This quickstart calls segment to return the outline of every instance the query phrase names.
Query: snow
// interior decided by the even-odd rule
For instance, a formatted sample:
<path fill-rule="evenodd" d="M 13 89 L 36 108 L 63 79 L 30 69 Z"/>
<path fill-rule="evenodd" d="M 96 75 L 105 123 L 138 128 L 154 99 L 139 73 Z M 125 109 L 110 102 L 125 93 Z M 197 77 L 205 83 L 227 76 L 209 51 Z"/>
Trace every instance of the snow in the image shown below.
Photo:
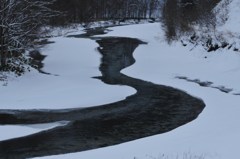
<path fill-rule="evenodd" d="M 54 128 L 61 126 L 64 126 L 68 124 L 70 122 L 66 121 L 59 121 L 61 122 L 57 122 L 42 124 L 36 124 L 28 125 L 10 126 L 8 125 L 4 126 L 0 126 L 0 133 L 1 131 L 0 137 L 0 141 L 1 141 L 13 138 L 21 137 L 29 135 L 42 131 Z"/>
<path fill-rule="evenodd" d="M 44 71 L 53 74 L 51 75 L 39 74 L 35 69 L 21 77 L 13 79 L 8 82 L 7 86 L 0 86 L 0 93 L 1 109 L 60 109 L 84 107 L 95 106 L 125 99 L 125 97 L 135 93 L 136 91 L 132 88 L 125 86 L 111 86 L 105 84 L 99 80 L 91 78 L 96 76 L 100 76 L 101 74 L 98 68 L 100 64 L 100 54 L 95 50 L 98 46 L 96 42 L 92 40 L 61 37 L 57 37 L 49 39 L 56 43 L 50 44 L 40 51 L 48 57 L 43 62 L 45 65 L 43 69 Z"/>
<path fill-rule="evenodd" d="M 240 20 L 239 16 L 240 8 L 240 1 L 238 0 L 231 0 L 231 2 L 228 7 L 229 12 L 228 15 L 228 19 L 226 23 L 224 25 L 224 29 L 225 29 L 231 32 L 238 33 L 239 35 L 240 29 Z"/>
<path fill-rule="evenodd" d="M 47 26 L 42 28 L 41 30 L 42 34 L 41 33 L 42 37 L 42 38 L 51 37 L 57 37 L 70 35 L 75 34 L 73 35 L 77 34 L 81 34 L 84 33 L 83 28 L 84 27 L 80 24 L 75 24 L 75 25 L 60 27 L 58 27 L 54 26 L 56 27 Z"/>
<path fill-rule="evenodd" d="M 240 117 L 240 96 L 234 94 L 240 94 L 240 54 L 231 50 L 218 50 L 215 52 L 208 53 L 202 48 L 198 47 L 192 50 L 190 47 L 183 47 L 180 42 L 173 43 L 169 46 L 164 40 L 164 34 L 159 23 L 147 24 L 133 25 L 109 28 L 112 31 L 107 34 L 101 36 L 116 36 L 138 38 L 148 43 L 148 45 L 141 45 L 134 51 L 135 64 L 121 71 L 126 75 L 145 80 L 178 88 L 204 100 L 206 107 L 197 119 L 190 123 L 180 127 L 170 132 L 114 146 L 76 153 L 37 158 L 40 159 L 77 159 L 81 158 L 92 159 L 97 159 L 101 158 L 108 159 L 177 159 L 235 159 L 239 157 L 240 137 L 240 129 L 239 125 Z M 92 50 L 97 47 L 96 43 L 90 40 L 58 37 L 50 40 L 56 41 L 43 50 L 48 56 L 44 62 L 45 66 L 44 71 L 59 75 L 57 76 L 48 76 L 30 72 L 17 80 L 9 82 L 7 86 L 0 88 L 1 94 L 0 100 L 2 105 L 9 105 L 5 108 L 14 109 L 20 105 L 23 106 L 18 108 L 30 108 L 33 104 L 37 108 L 43 106 L 54 106 L 54 108 L 61 108 L 67 105 L 71 107 L 87 106 L 107 102 L 117 101 L 130 94 L 135 93 L 132 89 L 124 87 L 106 85 L 90 77 L 100 75 L 98 70 L 100 55 Z M 226 25 L 220 26 L 233 32 L 240 33 L 235 27 L 229 27 L 239 24 L 233 18 L 237 13 L 239 2 L 238 0 L 233 0 L 230 6 L 229 18 Z M 208 81 L 214 83 L 209 87 L 202 87 L 195 83 L 176 78 L 178 76 L 183 76 L 193 80 Z M 220 87 L 222 86 L 233 90 L 227 94 L 213 87 Z M 91 92 L 91 97 L 86 96 Z M 84 50 L 79 52 L 76 50 Z M 80 58 L 84 56 L 84 60 Z"/>
<path fill-rule="evenodd" d="M 96 50 L 97 44 L 92 40 L 85 39 L 67 38 L 63 36 L 50 38 L 49 40 L 56 42 L 45 47 L 40 51 L 48 57 L 43 61 L 44 65 L 43 71 L 53 74 L 51 75 L 39 74 L 38 71 L 32 69 L 31 72 L 26 73 L 25 75 L 17 78 L 12 75 L 9 75 L 8 81 L 0 81 L 0 93 L 1 109 L 60 109 L 75 108 L 96 106 L 122 100 L 127 96 L 134 94 L 136 90 L 130 87 L 124 86 L 111 86 L 105 84 L 99 80 L 91 78 L 102 75 L 99 70 L 100 60 L 100 55 Z M 43 129 L 35 129 L 22 126 L 10 126 L 0 126 L 0 140 L 23 136 L 42 131 Z M 75 30 L 75 35 L 83 32 L 80 30 Z M 65 35 L 72 34 L 73 30 L 69 32 L 65 31 Z"/>
<path fill-rule="evenodd" d="M 218 21 L 221 25 L 217 28 L 217 34 L 221 35 L 228 43 L 233 45 L 233 47 L 238 48 L 240 47 L 240 20 L 239 16 L 240 8 L 240 1 L 238 0 L 222 0 L 216 8 L 216 12 L 218 13 Z M 222 19 L 226 20 L 226 22 L 225 23 L 221 23 Z M 226 7 L 222 9 L 223 6 L 227 6 Z M 226 5 L 227 4 L 229 5 Z"/>

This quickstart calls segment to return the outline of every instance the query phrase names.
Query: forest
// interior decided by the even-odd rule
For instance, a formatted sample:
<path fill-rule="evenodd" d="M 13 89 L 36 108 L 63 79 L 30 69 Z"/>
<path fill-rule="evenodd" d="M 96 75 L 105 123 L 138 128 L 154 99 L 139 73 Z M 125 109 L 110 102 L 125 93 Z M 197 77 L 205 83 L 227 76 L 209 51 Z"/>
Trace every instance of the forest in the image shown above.
<path fill-rule="evenodd" d="M 53 21 L 53 24 L 66 23 L 70 22 L 74 23 L 85 22 L 100 20 L 104 20 L 115 19 L 117 20 L 125 18 L 154 18 L 159 16 L 160 7 L 162 0 L 87 0 L 71 0 L 67 1 L 63 0 L 58 0 L 54 2 L 51 8 L 55 10 L 61 11 L 61 16 Z"/>

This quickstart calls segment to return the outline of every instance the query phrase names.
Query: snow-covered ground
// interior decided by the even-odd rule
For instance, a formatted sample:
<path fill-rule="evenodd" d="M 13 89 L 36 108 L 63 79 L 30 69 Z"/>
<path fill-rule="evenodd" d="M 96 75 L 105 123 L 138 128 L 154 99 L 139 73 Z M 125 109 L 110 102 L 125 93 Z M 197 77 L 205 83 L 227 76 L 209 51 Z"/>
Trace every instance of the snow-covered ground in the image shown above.
<path fill-rule="evenodd" d="M 159 23 L 155 23 L 108 28 L 114 31 L 103 36 L 110 36 L 133 37 L 148 42 L 148 45 L 141 45 L 135 50 L 134 55 L 136 62 L 134 65 L 122 70 L 124 74 L 156 83 L 172 86 L 183 90 L 192 95 L 203 99 L 206 105 L 206 107 L 200 116 L 192 122 L 167 133 L 154 136 L 114 146 L 83 152 L 39 158 L 40 159 L 133 159 L 234 159 L 239 158 L 240 136 L 240 129 L 239 125 L 240 117 L 240 87 L 239 83 L 240 79 L 240 53 L 225 49 L 214 52 L 208 53 L 201 47 L 193 49 L 189 47 L 183 47 L 179 41 L 169 46 L 164 40 L 164 34 Z M 57 76 L 49 76 L 31 72 L 22 77 L 10 81 L 7 86 L 0 86 L 0 101 L 3 109 L 36 108 L 51 108 L 53 109 L 97 105 L 101 103 L 108 103 L 122 99 L 126 96 L 135 92 L 133 89 L 126 87 L 112 86 L 106 85 L 97 80 L 89 78 L 100 74 L 98 70 L 100 55 L 93 50 L 98 46 L 95 42 L 87 39 L 79 39 L 59 37 L 51 39 L 56 43 L 48 45 L 42 52 L 48 56 L 44 62 L 45 64 L 44 71 L 59 75 Z M 197 79 L 203 82 L 213 82 L 209 87 L 202 87 L 195 83 L 176 78 L 177 76 L 186 77 L 193 81 Z M 230 12 L 226 26 L 231 23 L 240 27 L 240 23 L 235 23 L 231 17 L 237 13 L 231 13 L 232 8 L 229 8 Z M 236 9 L 235 5 L 240 6 L 237 0 L 233 0 L 230 6 Z M 226 94 L 217 88 L 227 88 L 232 91 Z M 240 29 L 232 31 L 240 33 Z M 28 132 L 35 133 L 32 129 Z"/>

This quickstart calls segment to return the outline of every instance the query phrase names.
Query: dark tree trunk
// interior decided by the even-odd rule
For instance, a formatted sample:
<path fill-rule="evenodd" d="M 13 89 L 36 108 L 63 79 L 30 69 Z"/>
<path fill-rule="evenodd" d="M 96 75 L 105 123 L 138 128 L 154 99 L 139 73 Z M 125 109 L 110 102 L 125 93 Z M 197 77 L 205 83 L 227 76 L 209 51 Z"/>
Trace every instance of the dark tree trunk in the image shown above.
<path fill-rule="evenodd" d="M 0 50 L 1 48 L 0 53 L 0 69 L 3 69 L 5 67 L 6 63 L 6 55 L 5 50 L 6 52 L 5 45 L 4 31 L 3 27 L 0 27 Z"/>
<path fill-rule="evenodd" d="M 4 44 L 5 46 L 4 42 L 4 38 L 2 36 L 1 43 L 1 49 L 0 58 L 1 60 L 0 65 L 0 69 L 4 69 L 4 68 L 6 65 L 6 59 L 7 61 L 6 54 L 6 50 Z"/>

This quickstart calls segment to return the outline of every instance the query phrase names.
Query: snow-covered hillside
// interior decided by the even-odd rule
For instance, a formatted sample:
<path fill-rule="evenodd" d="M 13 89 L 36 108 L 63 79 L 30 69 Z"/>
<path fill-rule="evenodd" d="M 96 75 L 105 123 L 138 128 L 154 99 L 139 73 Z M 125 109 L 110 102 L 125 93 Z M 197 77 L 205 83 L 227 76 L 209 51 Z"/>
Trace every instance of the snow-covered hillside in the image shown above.
<path fill-rule="evenodd" d="M 219 49 L 233 50 L 237 52 L 240 52 L 240 33 L 239 25 L 240 27 L 239 14 L 239 1 L 233 0 L 222 0 L 222 1 L 217 4 L 217 5 L 212 11 L 214 15 L 210 20 L 203 23 L 199 22 L 193 23 L 190 25 L 193 29 L 186 33 L 185 34 L 187 35 L 180 35 L 179 38 L 184 46 L 188 46 L 193 48 L 194 49 L 198 47 L 202 48 L 202 47 L 209 52 L 213 52 Z"/>
<path fill-rule="evenodd" d="M 218 25 L 221 25 L 217 27 L 217 34 L 221 34 L 226 40 L 229 44 L 233 44 L 233 48 L 234 46 L 240 53 L 240 20 L 239 16 L 240 10 L 240 1 L 236 0 L 222 0 L 215 10 L 217 12 L 218 20 Z M 226 20 L 223 24 L 221 20 Z M 227 5 L 226 7 L 224 6 Z M 223 8 L 224 7 L 226 8 Z"/>
<path fill-rule="evenodd" d="M 181 42 L 175 42 L 170 45 L 164 40 L 164 33 L 160 23 L 142 24 L 108 28 L 112 31 L 102 37 L 108 36 L 129 37 L 137 38 L 149 43 L 146 45 L 141 45 L 134 51 L 134 57 L 137 63 L 121 71 L 129 76 L 160 84 L 171 86 L 182 90 L 192 95 L 202 99 L 205 103 L 206 107 L 200 116 L 192 122 L 170 132 L 114 146 L 88 151 L 70 154 L 44 157 L 38 159 L 94 159 L 235 159 L 239 158 L 240 136 L 240 129 L 239 125 L 240 117 L 240 52 L 229 49 L 218 49 L 217 51 L 209 53 L 203 47 L 197 47 L 193 49 L 189 46 L 183 47 Z M 95 49 L 98 45 L 95 41 L 88 39 L 81 39 L 61 37 L 56 37 L 49 40 L 56 42 L 47 46 L 41 50 L 46 56 L 44 71 L 48 72 L 55 75 L 51 75 L 39 74 L 36 70 L 28 73 L 21 77 L 11 79 L 5 87 L 3 82 L 0 86 L 0 101 L 1 109 L 45 109 L 49 108 L 54 109 L 90 106 L 113 102 L 123 99 L 127 96 L 136 93 L 134 89 L 123 86 L 112 86 L 104 84 L 100 81 L 90 78 L 99 75 L 98 69 L 100 62 L 100 56 Z M 239 0 L 232 0 L 228 7 L 227 22 L 216 27 L 216 30 L 237 46 L 239 46 L 240 32 L 240 18 L 238 15 L 240 11 L 240 4 Z M 0 126 L 0 140 L 29 134 L 39 132 L 39 129 L 22 126 L 20 127 Z M 56 126 L 62 126 L 58 123 L 54 123 L 41 129 L 42 130 Z M 12 134 L 6 135 L 8 131 L 17 131 L 21 131 L 20 135 Z"/>
<path fill-rule="evenodd" d="M 222 29 L 228 32 L 230 32 L 234 33 L 239 34 L 240 28 L 240 21 L 239 17 L 240 7 L 240 1 L 236 0 L 223 0 L 215 9 L 219 11 L 218 15 L 220 15 L 225 16 L 221 13 L 224 13 L 226 17 L 227 20 L 225 24 L 223 24 Z M 230 4 L 226 7 L 226 11 L 223 10 L 225 9 L 220 10 L 222 5 L 224 5 L 225 4 Z"/>

